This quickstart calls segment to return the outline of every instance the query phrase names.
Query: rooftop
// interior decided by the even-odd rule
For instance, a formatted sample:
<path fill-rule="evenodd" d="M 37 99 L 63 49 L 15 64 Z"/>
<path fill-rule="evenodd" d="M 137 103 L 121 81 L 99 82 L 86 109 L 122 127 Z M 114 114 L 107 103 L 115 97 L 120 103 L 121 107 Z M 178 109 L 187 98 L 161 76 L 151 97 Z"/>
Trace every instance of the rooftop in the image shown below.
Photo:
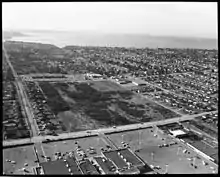
<path fill-rule="evenodd" d="M 69 172 L 67 167 L 66 166 L 65 162 L 62 160 L 58 160 L 56 161 L 44 162 L 40 164 L 43 168 L 44 172 L 44 174 L 48 175 L 52 175 L 54 174 L 58 175 L 58 174 L 62 175 L 69 174 L 71 173 Z"/>

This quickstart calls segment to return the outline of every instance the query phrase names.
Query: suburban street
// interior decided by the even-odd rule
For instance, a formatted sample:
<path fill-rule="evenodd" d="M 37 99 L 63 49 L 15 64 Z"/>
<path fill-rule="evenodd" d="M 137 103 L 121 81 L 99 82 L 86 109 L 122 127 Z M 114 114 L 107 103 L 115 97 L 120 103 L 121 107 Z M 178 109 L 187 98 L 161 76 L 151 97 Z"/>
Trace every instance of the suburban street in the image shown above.
<path fill-rule="evenodd" d="M 34 121 L 34 116 L 32 110 L 30 109 L 31 107 L 26 94 L 23 86 L 21 82 L 19 77 L 13 67 L 9 59 L 7 52 L 4 47 L 4 45 L 3 44 L 3 48 L 5 55 L 7 63 L 8 61 L 9 67 L 10 67 L 15 78 L 15 83 L 17 86 L 16 88 L 18 89 L 17 92 L 22 101 L 21 104 L 23 107 L 26 113 L 29 123 L 30 126 L 32 131 L 33 136 L 37 136 L 38 135 L 37 128 L 37 124 L 35 120 Z"/>

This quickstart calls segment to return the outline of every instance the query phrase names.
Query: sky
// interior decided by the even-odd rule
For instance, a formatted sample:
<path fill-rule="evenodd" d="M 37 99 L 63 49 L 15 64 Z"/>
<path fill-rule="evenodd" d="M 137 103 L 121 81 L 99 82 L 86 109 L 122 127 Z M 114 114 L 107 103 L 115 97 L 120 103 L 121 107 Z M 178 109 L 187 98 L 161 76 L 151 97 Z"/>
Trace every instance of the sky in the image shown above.
<path fill-rule="evenodd" d="M 146 34 L 160 36 L 198 37 L 213 38 L 217 38 L 217 2 L 137 2 L 46 2 L 21 2 L 17 3 L 13 2 L 10 3 L 2 2 L 2 22 L 3 30 L 35 29 L 50 30 L 79 31 L 96 31 L 101 33 L 140 34 Z"/>

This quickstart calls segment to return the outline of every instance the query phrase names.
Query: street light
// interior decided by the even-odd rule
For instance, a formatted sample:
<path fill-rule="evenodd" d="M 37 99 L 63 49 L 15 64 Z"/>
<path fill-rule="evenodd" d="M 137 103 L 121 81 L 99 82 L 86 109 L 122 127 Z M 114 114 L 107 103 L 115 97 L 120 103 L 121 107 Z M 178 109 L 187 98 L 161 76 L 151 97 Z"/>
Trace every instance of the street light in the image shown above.
<path fill-rule="evenodd" d="M 179 152 L 181 148 L 182 147 L 178 146 L 177 155 L 179 155 Z"/>
<path fill-rule="evenodd" d="M 139 129 L 139 149 L 141 149 L 141 133 L 142 133 Z"/>
<path fill-rule="evenodd" d="M 122 142 L 124 142 L 124 134 L 122 134 Z"/>
<path fill-rule="evenodd" d="M 99 147 L 100 142 L 99 144 L 99 137 L 97 137 L 97 142 Z"/>
<path fill-rule="evenodd" d="M 169 165 L 167 164 L 164 166 L 166 167 L 165 172 L 166 175 L 168 173 L 168 169 Z"/>
<path fill-rule="evenodd" d="M 195 168 L 196 157 L 193 157 L 193 165 Z"/>
<path fill-rule="evenodd" d="M 152 152 L 151 155 L 151 159 L 153 162 L 154 158 L 154 152 Z"/>

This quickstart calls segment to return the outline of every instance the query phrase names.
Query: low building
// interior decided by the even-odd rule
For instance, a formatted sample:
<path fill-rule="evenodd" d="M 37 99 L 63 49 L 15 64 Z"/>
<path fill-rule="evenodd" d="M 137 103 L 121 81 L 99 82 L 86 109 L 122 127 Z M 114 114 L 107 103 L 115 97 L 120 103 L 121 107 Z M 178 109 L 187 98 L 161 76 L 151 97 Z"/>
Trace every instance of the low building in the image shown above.
<path fill-rule="evenodd" d="M 83 173 L 84 174 L 99 174 L 99 173 L 95 167 L 93 165 L 88 159 L 86 159 L 84 160 L 80 162 L 79 161 L 79 166 L 81 170 Z"/>
<path fill-rule="evenodd" d="M 133 167 L 126 169 L 119 170 L 119 174 L 124 174 L 122 175 L 130 174 L 128 175 L 133 174 L 140 174 L 140 172 L 138 168 L 133 166 Z"/>
<path fill-rule="evenodd" d="M 140 166 L 144 166 L 145 164 L 140 160 L 139 159 L 136 155 L 131 152 L 128 148 L 124 148 L 126 149 L 122 149 L 118 150 L 118 151 L 122 157 L 127 163 L 131 163 L 132 165 L 137 167 Z"/>
<path fill-rule="evenodd" d="M 44 162 L 39 165 L 42 166 L 43 172 L 46 175 L 66 175 L 70 174 L 70 173 L 67 167 L 66 166 L 65 162 L 62 160 L 55 160 L 57 161 L 54 161 Z"/>
<path fill-rule="evenodd" d="M 106 174 L 115 174 L 116 172 L 116 167 L 110 160 L 103 157 L 94 157 L 95 160 L 105 175 Z"/>
<path fill-rule="evenodd" d="M 102 75 L 99 74 L 87 73 L 85 76 L 86 79 L 97 79 L 102 78 Z"/>
<path fill-rule="evenodd" d="M 102 152 L 105 157 L 109 159 L 114 163 L 117 168 L 118 169 L 122 169 L 128 166 L 127 165 L 127 164 L 120 155 L 120 153 L 115 150 L 111 150 L 113 151 L 103 152 Z"/>
<path fill-rule="evenodd" d="M 182 137 L 180 136 L 187 134 L 182 130 L 178 130 L 180 129 L 176 130 L 172 130 L 174 131 L 170 130 L 169 131 L 173 136 L 179 138 L 177 137 Z"/>

